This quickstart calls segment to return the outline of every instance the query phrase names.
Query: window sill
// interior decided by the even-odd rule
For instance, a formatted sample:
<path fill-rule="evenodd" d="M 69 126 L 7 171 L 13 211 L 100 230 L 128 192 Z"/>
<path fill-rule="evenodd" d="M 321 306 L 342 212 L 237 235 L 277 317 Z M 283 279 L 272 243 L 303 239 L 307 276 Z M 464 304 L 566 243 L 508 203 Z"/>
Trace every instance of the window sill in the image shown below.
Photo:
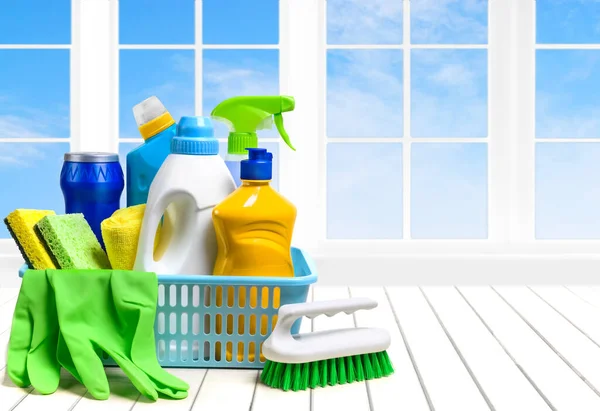
<path fill-rule="evenodd" d="M 373 246 L 378 242 L 352 242 L 342 245 L 330 242 L 317 249 L 305 249 L 315 262 L 319 277 L 318 284 L 325 285 L 382 286 L 439 285 L 525 285 L 600 284 L 600 242 L 594 241 L 547 242 L 513 245 L 502 245 L 477 242 L 442 242 L 404 243 L 395 250 Z M 20 281 L 17 272 L 23 261 L 12 241 L 0 240 L 0 287 L 18 287 Z"/>

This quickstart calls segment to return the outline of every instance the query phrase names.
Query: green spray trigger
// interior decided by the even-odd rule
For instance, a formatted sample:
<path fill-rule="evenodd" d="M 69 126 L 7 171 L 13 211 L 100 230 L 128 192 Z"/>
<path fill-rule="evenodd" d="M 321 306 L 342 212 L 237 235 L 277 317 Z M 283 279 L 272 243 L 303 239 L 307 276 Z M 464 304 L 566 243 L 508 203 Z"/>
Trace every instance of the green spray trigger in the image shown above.
<path fill-rule="evenodd" d="M 230 132 L 228 138 L 228 154 L 247 154 L 246 148 L 258 148 L 257 129 L 262 129 L 271 124 L 272 117 L 279 133 L 288 146 L 295 151 L 284 127 L 282 113 L 292 111 L 295 107 L 295 99 L 290 96 L 239 96 L 224 100 L 213 109 L 211 116 L 218 120 L 223 121 L 230 126 Z"/>
<path fill-rule="evenodd" d="M 279 133 L 285 142 L 292 150 L 296 151 L 296 150 L 292 145 L 289 139 L 289 137 L 283 125 L 283 118 L 282 114 L 279 113 L 274 115 L 274 121 L 277 129 Z"/>

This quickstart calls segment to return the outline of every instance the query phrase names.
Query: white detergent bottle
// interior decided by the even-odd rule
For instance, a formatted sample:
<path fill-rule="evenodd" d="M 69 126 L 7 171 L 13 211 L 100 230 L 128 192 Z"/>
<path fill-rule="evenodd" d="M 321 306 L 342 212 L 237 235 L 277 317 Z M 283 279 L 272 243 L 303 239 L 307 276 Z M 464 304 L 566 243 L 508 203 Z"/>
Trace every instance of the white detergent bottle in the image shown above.
<path fill-rule="evenodd" d="M 236 185 L 224 161 L 219 155 L 219 147 L 210 118 L 204 117 L 187 117 L 183 116 L 177 127 L 177 132 L 171 143 L 171 151 L 157 173 L 150 187 L 140 234 L 134 269 L 162 274 L 212 274 L 217 253 L 217 242 L 212 217 L 212 209 L 236 189 Z M 172 233 L 161 257 L 156 260 L 153 254 L 156 230 L 168 206 L 168 217 L 172 223 Z"/>

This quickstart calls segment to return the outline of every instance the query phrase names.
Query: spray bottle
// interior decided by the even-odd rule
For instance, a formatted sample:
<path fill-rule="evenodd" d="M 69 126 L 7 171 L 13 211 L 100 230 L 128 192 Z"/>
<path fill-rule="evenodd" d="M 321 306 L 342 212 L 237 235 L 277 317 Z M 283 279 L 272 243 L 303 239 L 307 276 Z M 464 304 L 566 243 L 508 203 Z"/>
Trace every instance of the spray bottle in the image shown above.
<path fill-rule="evenodd" d="M 273 119 L 279 133 L 288 146 L 295 151 L 284 128 L 282 113 L 292 111 L 295 106 L 295 99 L 290 96 L 238 96 L 223 101 L 214 108 L 211 114 L 216 120 L 222 121 L 229 125 L 230 131 L 228 138 L 228 145 L 227 154 L 224 159 L 237 187 L 241 186 L 240 173 L 240 163 L 248 158 L 248 148 L 258 148 L 258 138 L 256 133 L 258 129 L 270 128 Z"/>

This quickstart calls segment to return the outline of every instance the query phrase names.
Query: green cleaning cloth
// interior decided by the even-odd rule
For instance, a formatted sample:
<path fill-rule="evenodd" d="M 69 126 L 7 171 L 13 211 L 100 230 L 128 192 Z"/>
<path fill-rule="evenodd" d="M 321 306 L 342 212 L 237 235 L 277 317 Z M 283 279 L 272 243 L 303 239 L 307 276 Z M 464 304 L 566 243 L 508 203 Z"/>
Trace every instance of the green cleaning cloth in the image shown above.
<path fill-rule="evenodd" d="M 57 390 L 60 378 L 60 366 L 56 356 L 59 331 L 54 293 L 47 280 L 45 270 L 28 270 L 23 280 L 14 312 L 7 354 L 7 373 L 14 384 L 20 387 L 27 387 L 31 385 L 42 394 L 51 394 Z"/>
<path fill-rule="evenodd" d="M 141 393 L 154 401 L 160 395 L 175 399 L 187 398 L 188 384 L 162 369 L 157 359 L 154 331 L 158 289 L 157 277 L 154 273 L 112 270 L 46 270 L 47 276 L 54 291 L 60 330 L 57 352 L 59 363 L 85 386 L 94 398 L 107 399 L 109 394 L 109 386 L 100 357 L 102 351 L 106 352 L 118 365 Z"/>

